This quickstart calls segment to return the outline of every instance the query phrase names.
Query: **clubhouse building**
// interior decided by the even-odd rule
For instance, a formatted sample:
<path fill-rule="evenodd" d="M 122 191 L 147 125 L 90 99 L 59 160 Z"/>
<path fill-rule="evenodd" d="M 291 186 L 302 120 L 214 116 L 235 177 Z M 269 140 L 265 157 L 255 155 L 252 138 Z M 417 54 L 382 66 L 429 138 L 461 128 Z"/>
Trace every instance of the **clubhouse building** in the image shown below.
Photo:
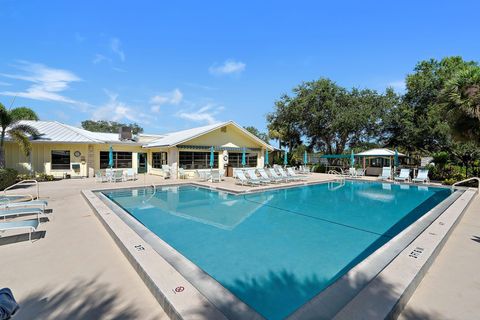
<path fill-rule="evenodd" d="M 123 128 L 119 134 L 92 132 L 54 121 L 20 121 L 37 129 L 40 134 L 37 138 L 31 138 L 32 148 L 30 156 L 26 157 L 17 144 L 6 137 L 5 146 L 6 167 L 15 169 L 22 173 L 45 173 L 59 178 L 66 177 L 93 177 L 98 170 L 103 170 L 109 167 L 109 158 L 110 146 L 113 150 L 114 168 L 125 169 L 133 169 L 138 173 L 163 174 L 162 165 L 168 165 L 175 171 L 182 167 L 189 176 L 194 177 L 196 169 L 205 169 L 210 168 L 210 148 L 214 147 L 215 156 L 214 168 L 241 167 L 242 155 L 245 150 L 246 156 L 246 167 L 263 167 L 265 152 L 275 149 L 234 122 L 230 121 L 164 134 L 141 134 L 133 135 L 128 128 Z"/>

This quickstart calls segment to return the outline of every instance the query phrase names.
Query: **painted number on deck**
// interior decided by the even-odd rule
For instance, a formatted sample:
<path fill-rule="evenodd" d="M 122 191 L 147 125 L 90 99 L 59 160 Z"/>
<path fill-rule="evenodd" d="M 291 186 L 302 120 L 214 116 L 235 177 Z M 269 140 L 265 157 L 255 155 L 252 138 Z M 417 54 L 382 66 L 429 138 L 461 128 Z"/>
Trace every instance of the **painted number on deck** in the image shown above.
<path fill-rule="evenodd" d="M 177 287 L 173 290 L 175 294 L 178 293 L 180 293 L 184 291 L 186 289 L 182 286 L 179 286 Z"/>
<path fill-rule="evenodd" d="M 146 249 L 141 245 L 135 245 L 134 248 L 138 251 L 143 251 Z"/>
<path fill-rule="evenodd" d="M 409 254 L 409 258 L 410 257 L 417 259 L 424 250 L 424 248 L 418 247 L 417 247 Z"/>

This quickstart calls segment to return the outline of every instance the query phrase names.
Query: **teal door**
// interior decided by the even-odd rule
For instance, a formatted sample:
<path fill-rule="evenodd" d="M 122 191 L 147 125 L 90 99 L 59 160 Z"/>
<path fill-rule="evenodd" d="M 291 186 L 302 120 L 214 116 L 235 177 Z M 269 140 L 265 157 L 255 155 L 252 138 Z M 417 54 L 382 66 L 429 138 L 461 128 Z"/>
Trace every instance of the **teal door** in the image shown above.
<path fill-rule="evenodd" d="M 147 171 L 147 153 L 138 153 L 138 167 L 137 172 L 140 173 L 146 173 Z"/>

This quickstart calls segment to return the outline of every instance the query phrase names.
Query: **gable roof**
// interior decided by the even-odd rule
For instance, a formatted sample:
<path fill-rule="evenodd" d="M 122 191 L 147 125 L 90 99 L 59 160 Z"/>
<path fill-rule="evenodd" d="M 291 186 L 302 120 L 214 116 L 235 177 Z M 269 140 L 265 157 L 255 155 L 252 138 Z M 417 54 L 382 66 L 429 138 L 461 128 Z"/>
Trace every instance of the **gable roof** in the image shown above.
<path fill-rule="evenodd" d="M 264 146 L 270 150 L 274 150 L 274 147 L 265 142 L 254 135 L 233 121 L 230 121 L 218 123 L 210 125 L 199 127 L 189 129 L 165 134 L 164 136 L 143 146 L 146 147 L 170 147 L 175 146 L 193 139 L 211 132 L 215 130 L 228 125 L 232 125 L 239 129 L 245 134 L 258 143 Z"/>
<path fill-rule="evenodd" d="M 112 133 L 107 133 L 93 132 L 54 121 L 31 121 L 23 120 L 18 123 L 28 125 L 35 128 L 40 134 L 38 138 L 31 141 L 34 142 L 47 142 L 70 143 L 105 143 L 128 144 L 139 144 L 134 141 L 128 141 L 120 140 L 118 134 Z M 11 139 L 7 136 L 7 140 Z"/>

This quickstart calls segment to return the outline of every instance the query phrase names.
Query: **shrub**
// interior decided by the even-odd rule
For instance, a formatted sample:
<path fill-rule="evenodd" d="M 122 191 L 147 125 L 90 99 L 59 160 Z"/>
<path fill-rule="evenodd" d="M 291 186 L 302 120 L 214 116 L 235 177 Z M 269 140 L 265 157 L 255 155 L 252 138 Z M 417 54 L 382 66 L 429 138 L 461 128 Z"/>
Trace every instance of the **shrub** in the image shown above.
<path fill-rule="evenodd" d="M 53 175 L 49 175 L 44 173 L 38 173 L 36 177 L 36 180 L 39 181 L 54 181 L 55 179 Z"/>
<path fill-rule="evenodd" d="M 0 190 L 2 190 L 12 185 L 16 182 L 18 172 L 16 170 L 9 168 L 5 168 L 7 169 L 0 169 Z"/>

